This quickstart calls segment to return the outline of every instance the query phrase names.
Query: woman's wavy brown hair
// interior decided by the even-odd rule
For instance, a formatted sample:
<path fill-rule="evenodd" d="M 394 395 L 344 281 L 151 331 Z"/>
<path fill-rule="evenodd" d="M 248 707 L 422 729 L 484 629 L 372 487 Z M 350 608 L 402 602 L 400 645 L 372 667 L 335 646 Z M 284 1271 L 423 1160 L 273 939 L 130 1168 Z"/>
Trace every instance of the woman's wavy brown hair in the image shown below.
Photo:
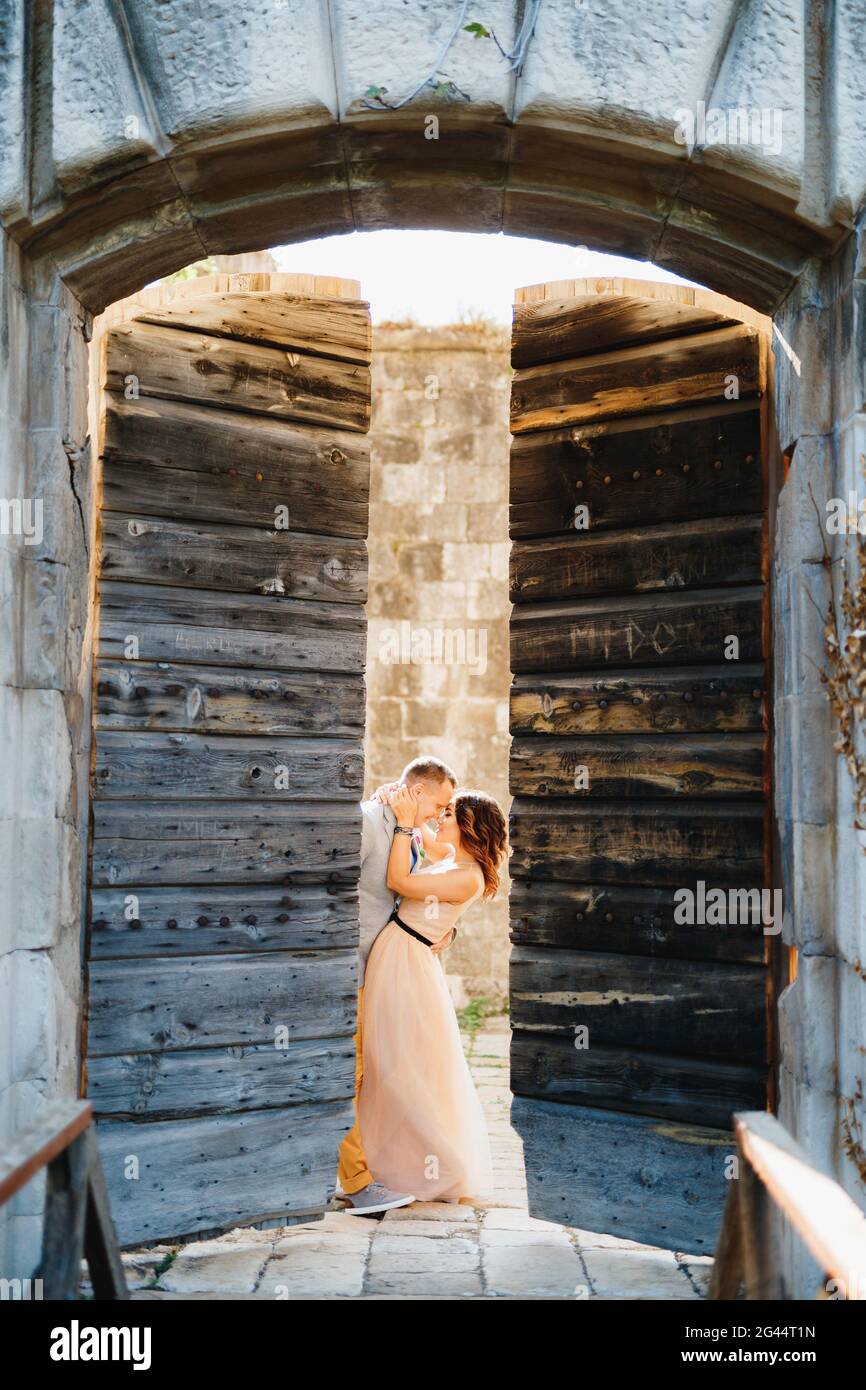
<path fill-rule="evenodd" d="M 507 822 L 501 808 L 495 800 L 484 792 L 472 790 L 459 790 L 454 797 L 454 811 L 463 847 L 475 859 L 482 871 L 485 887 L 482 895 L 484 899 L 493 898 L 499 886 L 499 867 L 508 854 Z"/>

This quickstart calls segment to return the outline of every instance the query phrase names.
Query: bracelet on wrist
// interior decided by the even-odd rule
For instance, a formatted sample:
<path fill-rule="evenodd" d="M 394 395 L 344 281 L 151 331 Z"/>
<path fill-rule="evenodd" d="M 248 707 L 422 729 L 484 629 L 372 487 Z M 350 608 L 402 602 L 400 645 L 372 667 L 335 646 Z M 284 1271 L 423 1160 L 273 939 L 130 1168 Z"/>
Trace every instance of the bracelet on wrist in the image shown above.
<path fill-rule="evenodd" d="M 395 828 L 395 833 L 413 835 L 414 831 L 414 827 L 397 825 Z"/>

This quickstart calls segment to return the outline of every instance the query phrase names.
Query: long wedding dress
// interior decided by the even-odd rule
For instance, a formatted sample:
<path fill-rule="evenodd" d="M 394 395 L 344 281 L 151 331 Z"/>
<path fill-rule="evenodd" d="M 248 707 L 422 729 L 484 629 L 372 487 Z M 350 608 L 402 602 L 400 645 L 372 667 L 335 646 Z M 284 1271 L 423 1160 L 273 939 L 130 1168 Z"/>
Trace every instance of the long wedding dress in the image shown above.
<path fill-rule="evenodd" d="M 357 1105 L 363 1148 L 374 1179 L 397 1191 L 412 1192 L 419 1201 L 456 1201 L 492 1197 L 493 1177 L 489 1138 L 484 1114 L 463 1050 L 455 1009 L 448 989 L 441 958 L 391 920 L 376 937 L 367 960 L 363 998 L 363 1076 Z M 457 918 L 482 895 L 483 881 L 479 870 L 479 886 L 472 898 L 461 904 L 437 901 L 435 877 L 454 866 L 451 858 L 414 869 L 413 880 L 422 874 L 431 878 L 429 900 L 403 899 L 398 908 L 400 918 L 432 943 L 449 934 Z"/>

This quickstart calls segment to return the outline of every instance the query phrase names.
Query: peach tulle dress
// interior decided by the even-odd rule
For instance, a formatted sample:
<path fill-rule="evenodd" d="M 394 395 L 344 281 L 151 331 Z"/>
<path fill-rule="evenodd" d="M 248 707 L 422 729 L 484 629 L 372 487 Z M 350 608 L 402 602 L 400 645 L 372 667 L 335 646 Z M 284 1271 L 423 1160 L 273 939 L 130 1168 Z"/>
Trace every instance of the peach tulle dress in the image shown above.
<path fill-rule="evenodd" d="M 489 1139 L 482 1107 L 464 1054 L 456 1015 L 440 957 L 391 920 L 375 939 L 367 961 L 363 997 L 363 1075 L 357 1106 L 363 1149 L 373 1178 L 394 1190 L 413 1193 L 419 1201 L 452 1201 L 493 1196 L 493 1177 Z M 472 898 L 461 904 L 438 902 L 438 920 L 426 920 L 424 900 L 403 898 L 398 909 L 401 919 L 432 942 L 450 934 L 456 919 L 481 895 L 484 884 L 479 870 L 479 888 Z M 436 892 L 435 877 L 453 867 L 450 859 L 415 868 L 413 879 L 422 874 L 431 878 L 431 898 Z"/>

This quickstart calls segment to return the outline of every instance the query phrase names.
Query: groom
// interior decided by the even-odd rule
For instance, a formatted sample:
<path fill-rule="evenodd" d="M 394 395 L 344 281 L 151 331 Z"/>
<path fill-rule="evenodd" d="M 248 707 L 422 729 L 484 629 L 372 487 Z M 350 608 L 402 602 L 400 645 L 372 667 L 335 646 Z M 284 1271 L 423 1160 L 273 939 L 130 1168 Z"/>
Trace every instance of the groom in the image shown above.
<path fill-rule="evenodd" d="M 366 964 L 373 942 L 387 923 L 395 904 L 395 897 L 387 886 L 387 870 L 396 819 L 391 807 L 375 798 L 361 802 L 362 838 L 359 889 L 359 968 L 358 1023 L 354 1040 L 356 1052 L 355 1095 L 355 1124 L 340 1145 L 338 1171 L 344 1210 L 351 1214 L 370 1215 L 416 1201 L 414 1194 L 395 1192 L 376 1181 L 368 1168 L 362 1145 L 358 1120 L 358 1098 L 363 1076 L 363 1039 L 362 1016 L 363 988 Z M 445 763 L 434 757 L 422 756 L 409 763 L 401 775 L 400 782 L 418 793 L 417 826 L 440 815 L 451 801 L 457 786 L 457 777 Z M 412 841 L 411 864 L 413 871 L 420 858 L 421 838 L 419 829 Z"/>

